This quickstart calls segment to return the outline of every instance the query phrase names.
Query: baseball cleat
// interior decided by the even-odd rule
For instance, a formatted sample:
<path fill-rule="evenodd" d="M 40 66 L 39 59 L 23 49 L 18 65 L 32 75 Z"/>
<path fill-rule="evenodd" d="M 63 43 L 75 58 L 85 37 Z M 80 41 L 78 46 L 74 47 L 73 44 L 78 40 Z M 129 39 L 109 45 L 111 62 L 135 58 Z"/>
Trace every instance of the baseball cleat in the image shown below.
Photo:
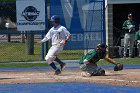
<path fill-rule="evenodd" d="M 57 75 L 61 74 L 61 71 L 59 69 L 55 71 L 55 75 Z"/>
<path fill-rule="evenodd" d="M 61 65 L 60 63 L 61 71 L 65 68 L 66 64 L 67 63 L 62 63 Z"/>

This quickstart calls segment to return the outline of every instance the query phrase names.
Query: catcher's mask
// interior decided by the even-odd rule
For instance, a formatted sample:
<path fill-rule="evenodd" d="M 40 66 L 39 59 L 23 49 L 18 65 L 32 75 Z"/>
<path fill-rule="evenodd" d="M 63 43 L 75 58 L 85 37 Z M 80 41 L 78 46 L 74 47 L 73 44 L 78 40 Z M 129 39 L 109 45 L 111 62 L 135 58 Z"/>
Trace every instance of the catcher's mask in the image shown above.
<path fill-rule="evenodd" d="M 96 50 L 97 50 L 100 57 L 100 58 L 104 58 L 106 55 L 106 53 L 107 45 L 103 44 L 98 44 Z"/>
<path fill-rule="evenodd" d="M 97 46 L 97 50 L 106 51 L 107 45 L 103 44 L 98 44 Z"/>

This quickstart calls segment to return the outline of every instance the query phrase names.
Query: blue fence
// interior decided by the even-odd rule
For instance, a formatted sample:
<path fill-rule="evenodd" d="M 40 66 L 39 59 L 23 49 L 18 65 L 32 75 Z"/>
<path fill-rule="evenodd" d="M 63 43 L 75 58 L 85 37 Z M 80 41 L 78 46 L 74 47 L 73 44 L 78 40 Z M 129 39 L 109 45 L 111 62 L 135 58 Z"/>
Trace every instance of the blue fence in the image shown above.
<path fill-rule="evenodd" d="M 67 28 L 70 32 L 72 34 L 72 38 L 70 42 L 65 47 L 65 49 L 92 49 L 96 47 L 96 45 L 102 42 L 106 43 L 105 34 L 105 1 L 103 0 L 51 0 L 50 3 L 50 16 L 55 15 L 59 15 L 61 19 L 61 24 Z"/>

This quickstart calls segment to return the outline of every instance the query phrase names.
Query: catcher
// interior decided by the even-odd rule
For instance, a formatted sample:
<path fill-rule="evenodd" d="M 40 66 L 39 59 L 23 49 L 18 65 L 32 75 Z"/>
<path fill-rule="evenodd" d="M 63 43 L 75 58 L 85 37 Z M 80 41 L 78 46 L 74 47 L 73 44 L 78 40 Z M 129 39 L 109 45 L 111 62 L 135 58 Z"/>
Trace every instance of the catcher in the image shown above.
<path fill-rule="evenodd" d="M 110 63 L 114 64 L 115 65 L 114 70 L 115 71 L 123 70 L 123 64 L 117 63 L 115 63 L 115 61 L 113 59 L 106 57 L 106 54 L 107 50 L 106 52 L 107 46 L 104 44 L 99 44 L 95 50 L 89 52 L 85 55 L 81 57 L 79 64 L 80 64 L 80 69 L 83 71 L 81 75 L 85 77 L 96 76 L 104 76 L 105 74 L 105 70 L 99 67 L 98 67 L 96 63 L 101 59 L 104 59 Z"/>

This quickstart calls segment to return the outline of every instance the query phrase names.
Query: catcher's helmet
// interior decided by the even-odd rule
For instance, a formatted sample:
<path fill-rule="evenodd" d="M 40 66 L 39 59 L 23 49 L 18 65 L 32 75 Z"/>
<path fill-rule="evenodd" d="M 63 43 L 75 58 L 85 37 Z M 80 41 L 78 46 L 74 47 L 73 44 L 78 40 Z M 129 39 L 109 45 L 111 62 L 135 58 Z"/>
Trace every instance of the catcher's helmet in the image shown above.
<path fill-rule="evenodd" d="M 97 49 L 98 54 L 101 59 L 104 58 L 105 58 L 106 54 L 106 51 L 107 45 L 103 44 L 98 44 L 96 49 Z"/>
<path fill-rule="evenodd" d="M 56 15 L 54 15 L 52 16 L 50 21 L 53 22 L 60 22 L 60 17 Z"/>
<path fill-rule="evenodd" d="M 99 50 L 106 51 L 107 45 L 106 45 L 102 43 L 103 44 L 98 44 L 97 46 L 97 50 Z"/>

